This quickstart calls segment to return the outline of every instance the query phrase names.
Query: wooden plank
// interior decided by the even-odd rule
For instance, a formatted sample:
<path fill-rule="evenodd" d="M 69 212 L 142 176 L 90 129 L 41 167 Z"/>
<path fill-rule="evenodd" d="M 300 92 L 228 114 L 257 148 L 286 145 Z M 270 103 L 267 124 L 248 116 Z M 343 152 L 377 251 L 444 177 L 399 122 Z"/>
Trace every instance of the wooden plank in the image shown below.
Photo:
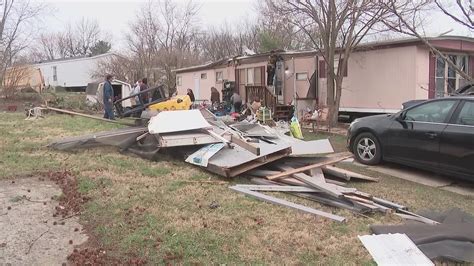
<path fill-rule="evenodd" d="M 253 191 L 265 191 L 286 192 L 305 192 L 310 193 L 319 192 L 321 191 L 312 188 L 300 186 L 276 185 L 247 185 L 239 184 L 238 187 L 246 189 Z"/>
<path fill-rule="evenodd" d="M 299 210 L 304 212 L 331 219 L 340 222 L 344 222 L 345 218 L 340 216 L 329 213 L 311 208 L 298 204 L 281 199 L 269 196 L 262 193 L 257 192 L 246 189 L 240 188 L 237 186 L 233 186 L 229 188 L 238 192 L 242 193 L 270 203 L 279 205 Z"/>
<path fill-rule="evenodd" d="M 286 192 L 286 193 L 307 199 L 314 201 L 331 206 L 341 208 L 347 209 L 359 213 L 364 213 L 362 212 L 372 211 L 372 209 L 366 207 L 359 204 L 355 204 L 351 201 L 346 199 L 339 198 L 335 198 L 324 193 L 313 193 L 291 192 Z M 252 183 L 260 185 L 284 185 L 280 182 L 286 181 L 289 179 L 283 179 L 277 182 L 268 180 L 263 178 L 252 178 L 251 181 Z"/>
<path fill-rule="evenodd" d="M 281 173 L 281 171 L 277 171 L 264 169 L 255 169 L 248 172 L 246 173 L 251 176 L 262 177 L 267 177 L 267 176 L 276 174 Z M 287 177 L 287 178 L 280 179 L 279 181 L 287 184 L 301 186 L 309 186 L 304 183 L 296 179 Z M 326 183 L 333 184 L 340 186 L 346 186 L 347 184 L 345 183 L 330 179 L 325 179 Z"/>
<path fill-rule="evenodd" d="M 310 172 L 310 176 L 311 176 L 316 179 L 320 181 L 321 182 L 325 183 L 326 181 L 325 177 L 321 168 L 314 168 L 309 170 Z"/>
<path fill-rule="evenodd" d="M 210 135 L 214 137 L 218 140 L 225 144 L 229 145 L 230 148 L 230 141 L 220 135 L 216 133 L 211 130 L 206 130 Z"/>
<path fill-rule="evenodd" d="M 411 215 L 399 213 L 393 213 L 396 215 L 404 219 L 418 221 L 418 222 L 422 222 L 428 224 L 435 225 L 440 223 L 437 222 L 424 217 L 413 216 Z"/>
<path fill-rule="evenodd" d="M 387 200 L 375 197 L 372 198 L 372 199 L 374 202 L 379 204 L 385 206 L 395 209 L 405 210 L 409 209 L 407 207 L 396 203 L 391 202 Z"/>
<path fill-rule="evenodd" d="M 348 188 L 342 187 L 336 185 L 325 183 L 324 181 L 322 182 L 318 179 L 310 176 L 303 173 L 296 173 L 291 176 L 317 189 L 327 193 L 335 197 L 340 197 L 344 194 L 342 193 L 347 193 L 356 192 L 357 190 L 352 188 Z M 293 169 L 287 166 L 275 166 L 279 169 L 286 171 L 290 171 Z"/>
<path fill-rule="evenodd" d="M 100 117 L 85 114 L 67 110 L 63 109 L 56 108 L 47 106 L 42 106 L 45 108 L 53 111 L 74 115 L 80 116 L 93 119 L 111 123 L 114 123 L 129 126 L 136 126 L 133 124 L 125 123 L 120 121 L 107 119 Z"/>
<path fill-rule="evenodd" d="M 344 195 L 345 198 L 360 202 L 361 202 L 369 204 L 374 204 L 374 202 L 370 200 L 366 199 L 351 195 Z"/>
<path fill-rule="evenodd" d="M 327 174 L 344 179 L 348 181 L 352 178 L 370 181 L 376 182 L 380 181 L 378 180 L 380 179 L 371 177 L 357 173 L 344 169 L 329 165 L 325 165 L 327 166 L 322 167 L 322 171 Z"/>
<path fill-rule="evenodd" d="M 267 177 L 270 180 L 278 179 L 284 177 L 295 174 L 310 170 L 314 168 L 318 168 L 326 165 L 333 164 L 346 159 L 352 157 L 353 155 L 349 153 L 342 153 L 337 156 L 332 157 L 329 159 L 322 162 L 302 167 L 283 172 L 279 174 L 274 175 Z"/>
<path fill-rule="evenodd" d="M 250 143 L 245 141 L 234 135 L 231 135 L 231 142 L 237 145 L 258 156 L 260 156 L 260 148 Z"/>
<path fill-rule="evenodd" d="M 331 179 L 327 178 L 325 178 L 326 183 L 333 184 L 340 186 L 346 187 L 347 185 L 347 183 Z"/>

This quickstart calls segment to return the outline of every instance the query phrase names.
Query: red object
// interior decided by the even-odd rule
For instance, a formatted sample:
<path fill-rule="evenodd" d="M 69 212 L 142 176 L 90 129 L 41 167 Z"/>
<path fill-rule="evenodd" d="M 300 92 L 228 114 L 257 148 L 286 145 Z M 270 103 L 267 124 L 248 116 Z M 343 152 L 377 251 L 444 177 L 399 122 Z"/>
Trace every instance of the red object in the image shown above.
<path fill-rule="evenodd" d="M 8 105 L 7 107 L 7 111 L 14 112 L 18 111 L 17 110 L 17 106 L 15 105 Z"/>

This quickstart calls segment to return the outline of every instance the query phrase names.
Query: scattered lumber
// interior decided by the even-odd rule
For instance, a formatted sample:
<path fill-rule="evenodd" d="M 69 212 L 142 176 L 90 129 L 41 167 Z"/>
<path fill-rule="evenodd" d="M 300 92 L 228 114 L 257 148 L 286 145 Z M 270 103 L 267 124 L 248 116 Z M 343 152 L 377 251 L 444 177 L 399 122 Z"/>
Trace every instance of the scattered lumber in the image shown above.
<path fill-rule="evenodd" d="M 278 179 L 284 177 L 295 174 L 299 173 L 316 168 L 331 164 L 334 164 L 341 161 L 351 157 L 353 156 L 351 153 L 347 152 L 345 153 L 341 153 L 336 156 L 335 156 L 330 159 L 326 160 L 322 162 L 313 164 L 298 168 L 283 172 L 282 173 L 266 177 L 270 180 Z"/>
<path fill-rule="evenodd" d="M 72 111 L 63 109 L 56 108 L 48 106 L 42 106 L 43 108 L 58 112 L 73 115 L 80 116 L 93 119 L 98 120 L 105 122 L 120 124 L 128 126 L 134 126 L 134 124 L 126 123 L 121 121 L 115 120 L 106 119 L 101 117 L 85 114 Z"/>
<path fill-rule="evenodd" d="M 256 198 L 270 203 L 279 205 L 296 209 L 301 211 L 319 216 L 325 217 L 339 222 L 344 222 L 346 219 L 343 217 L 308 207 L 281 199 L 269 196 L 265 194 L 257 192 L 242 188 L 238 186 L 232 186 L 228 188 L 236 191 Z"/>
<path fill-rule="evenodd" d="M 323 173 L 327 174 L 344 179 L 345 180 L 349 181 L 352 179 L 351 178 L 370 181 L 376 182 L 380 181 L 378 180 L 380 179 L 371 177 L 357 173 L 344 169 L 329 165 L 328 165 L 321 167 Z"/>
<path fill-rule="evenodd" d="M 310 193 L 321 192 L 318 190 L 307 187 L 302 186 L 280 185 L 244 185 L 238 184 L 239 187 L 254 191 L 264 191 L 285 192 L 308 192 Z"/>

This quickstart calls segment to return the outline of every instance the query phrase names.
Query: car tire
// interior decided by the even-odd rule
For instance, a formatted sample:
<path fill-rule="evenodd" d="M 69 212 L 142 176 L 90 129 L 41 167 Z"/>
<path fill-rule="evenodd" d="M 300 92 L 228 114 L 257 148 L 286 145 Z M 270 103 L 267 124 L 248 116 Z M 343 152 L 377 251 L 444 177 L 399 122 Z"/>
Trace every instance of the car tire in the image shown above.
<path fill-rule="evenodd" d="M 357 161 L 363 164 L 370 165 L 375 165 L 381 162 L 382 156 L 381 146 L 377 138 L 373 134 L 368 132 L 358 134 L 352 145 L 352 151 Z"/>

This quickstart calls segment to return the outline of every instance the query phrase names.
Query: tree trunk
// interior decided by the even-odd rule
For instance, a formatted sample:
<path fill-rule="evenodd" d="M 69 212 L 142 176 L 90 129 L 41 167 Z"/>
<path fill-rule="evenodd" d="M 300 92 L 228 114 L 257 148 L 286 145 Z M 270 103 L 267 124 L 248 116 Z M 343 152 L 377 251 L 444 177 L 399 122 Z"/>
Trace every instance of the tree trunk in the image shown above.
<path fill-rule="evenodd" d="M 331 114 L 331 118 L 330 123 L 331 127 L 333 127 L 337 126 L 338 120 L 339 109 L 340 105 L 340 101 L 342 93 L 342 86 L 343 78 L 342 76 L 338 76 L 336 79 L 335 84 L 336 90 L 334 103 L 332 107 Z"/>

